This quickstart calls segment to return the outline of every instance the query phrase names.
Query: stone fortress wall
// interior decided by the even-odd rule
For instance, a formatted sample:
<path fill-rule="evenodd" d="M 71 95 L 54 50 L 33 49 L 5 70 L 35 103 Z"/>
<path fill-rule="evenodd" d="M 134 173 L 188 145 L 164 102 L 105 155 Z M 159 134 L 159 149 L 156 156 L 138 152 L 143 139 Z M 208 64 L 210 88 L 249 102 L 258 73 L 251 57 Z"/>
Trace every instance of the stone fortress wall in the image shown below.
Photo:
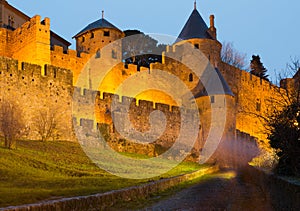
<path fill-rule="evenodd" d="M 9 95 L 16 96 L 26 112 L 25 116 L 29 121 L 38 108 L 47 107 L 58 104 L 63 108 L 66 121 L 70 123 L 67 128 L 72 128 L 71 108 L 73 88 L 77 81 L 80 74 L 89 60 L 98 54 L 89 54 L 72 50 L 65 51 L 59 46 L 50 47 L 50 21 L 48 17 L 41 21 L 40 16 L 34 16 L 30 21 L 14 31 L 10 31 L 6 29 L 0 29 L 0 55 L 11 58 L 1 58 L 1 96 Z M 227 97 L 227 110 L 226 139 L 234 138 L 236 129 L 262 140 L 266 139 L 262 123 L 254 116 L 268 111 L 268 99 L 277 96 L 279 88 L 259 78 L 220 61 L 220 54 L 221 44 L 216 40 L 204 40 L 198 43 L 200 49 L 210 61 L 216 64 L 226 80 L 235 96 L 234 98 Z M 163 55 L 162 63 L 151 64 L 150 68 L 139 68 L 133 64 L 125 66 L 122 62 L 113 67 L 106 78 L 107 82 L 105 87 L 100 88 L 99 106 L 97 110 L 102 111 L 110 105 L 105 93 L 115 93 L 116 89 L 125 79 L 134 74 L 146 71 L 150 73 L 155 69 L 163 70 L 176 76 L 187 85 L 188 89 L 192 89 L 198 84 L 198 78 L 186 67 L 178 62 L 168 58 L 168 54 L 176 51 L 179 46 L 168 47 Z M 178 106 L 170 97 L 162 93 L 143 93 L 138 96 L 126 96 L 130 97 L 137 97 L 136 101 L 139 106 L 133 108 L 132 119 L 137 128 L 140 122 L 147 128 L 148 115 L 140 115 L 144 112 L 149 113 L 154 108 L 159 109 L 160 105 L 164 104 L 164 113 L 176 120 L 174 124 L 177 124 L 178 116 L 174 106 Z M 200 112 L 208 126 L 210 113 L 210 97 L 205 97 L 198 103 Z M 105 115 L 99 112 L 97 117 L 98 123 L 111 124 Z M 107 56 L 120 61 L 120 52 L 116 59 L 114 54 L 103 54 L 100 49 L 100 59 L 107 61 Z M 93 90 L 98 88 L 91 85 L 90 81 L 94 77 L 90 75 L 86 85 L 85 98 L 89 88 Z M 201 139 L 207 135 L 209 129 L 204 124 L 201 133 L 205 133 L 198 141 L 200 145 L 196 148 L 201 149 Z M 173 137 L 176 132 L 166 132 L 165 140 Z M 91 119 L 90 117 L 82 115 L 79 119 Z M 115 51 L 121 48 L 117 45 Z M 139 128 L 144 132 L 146 128 Z"/>
<path fill-rule="evenodd" d="M 1 38 L 0 49 L 1 56 L 5 56 L 11 58 L 24 62 L 32 63 L 37 64 L 43 67 L 45 63 L 46 64 L 51 64 L 50 57 L 50 19 L 46 18 L 42 21 L 40 16 L 35 16 L 29 20 L 31 21 L 26 22 L 20 27 L 13 31 L 8 30 L 3 28 L 0 29 L 0 34 Z"/>
<path fill-rule="evenodd" d="M 257 139 L 265 141 L 267 139 L 265 127 L 263 125 L 264 123 L 262 118 L 259 118 L 259 116 L 264 116 L 276 106 L 273 102 L 277 100 L 282 101 L 285 94 L 286 90 L 281 87 L 278 87 L 269 82 L 258 77 L 248 72 L 244 71 L 222 62 L 219 65 L 222 73 L 227 82 L 235 96 L 236 108 L 236 128 L 242 132 L 248 133 L 252 136 L 256 137 Z"/>
<path fill-rule="evenodd" d="M 71 111 L 72 105 L 71 106 L 73 89 L 72 80 L 72 71 L 46 64 L 43 67 L 45 73 L 41 74 L 42 70 L 41 66 L 18 61 L 7 57 L 0 57 L 0 101 L 4 101 L 9 100 L 14 102 L 22 108 L 22 116 L 26 122 L 26 126 L 29 130 L 28 139 L 38 139 L 38 134 L 33 128 L 33 122 L 36 121 L 36 116 L 41 112 L 45 110 L 52 109 L 56 112 L 59 112 L 60 119 L 65 122 L 63 125 L 64 129 L 64 134 L 58 138 L 69 140 L 73 137 L 70 136 L 72 129 L 72 115 Z"/>
<path fill-rule="evenodd" d="M 112 147 L 118 151 L 122 151 L 145 154 L 152 156 L 158 154 L 172 146 L 179 136 L 183 119 L 181 115 L 184 113 L 185 119 L 185 123 L 192 126 L 196 118 L 196 110 L 183 110 L 176 106 L 172 106 L 165 104 L 151 102 L 143 100 L 139 100 L 125 96 L 118 96 L 118 95 L 85 89 L 75 88 L 74 95 L 73 109 L 75 109 L 73 119 L 75 125 L 83 128 L 91 134 L 96 134 L 97 129 L 101 129 L 102 135 L 108 140 L 106 140 Z M 128 115 L 133 128 L 141 133 L 139 138 L 140 142 L 136 143 L 124 138 L 123 134 L 130 136 L 132 129 L 126 120 Z M 154 111 L 158 111 L 162 112 L 166 119 L 166 127 L 162 134 L 160 133 L 161 125 L 160 119 L 152 118 L 150 122 L 151 114 Z M 193 152 L 199 151 L 203 143 L 202 133 L 200 133 L 198 127 L 197 131 L 198 137 L 195 141 L 194 149 Z M 112 118 L 116 118 L 122 130 L 121 131 L 116 129 L 114 124 Z M 140 140 L 146 140 L 153 139 L 153 137 L 158 137 L 152 144 L 145 144 Z M 185 139 L 189 139 L 191 136 L 187 133 L 181 135 Z M 152 133 L 146 133 L 152 128 Z M 114 99 L 114 106 L 112 109 L 112 102 Z M 152 125 L 149 124 L 152 120 Z"/>

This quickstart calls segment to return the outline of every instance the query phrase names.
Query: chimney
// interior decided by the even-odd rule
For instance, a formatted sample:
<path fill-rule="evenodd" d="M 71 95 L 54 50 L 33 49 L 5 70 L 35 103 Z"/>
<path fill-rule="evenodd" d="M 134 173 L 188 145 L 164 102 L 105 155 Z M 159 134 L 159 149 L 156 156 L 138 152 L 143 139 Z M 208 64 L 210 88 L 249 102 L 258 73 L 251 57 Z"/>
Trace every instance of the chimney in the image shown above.
<path fill-rule="evenodd" d="M 211 35 L 213 39 L 217 40 L 217 35 L 214 21 L 215 19 L 214 15 L 210 15 L 210 26 L 209 30 L 208 30 L 210 35 Z"/>
<path fill-rule="evenodd" d="M 210 15 L 210 28 L 214 27 L 214 19 L 215 19 L 214 15 Z"/>

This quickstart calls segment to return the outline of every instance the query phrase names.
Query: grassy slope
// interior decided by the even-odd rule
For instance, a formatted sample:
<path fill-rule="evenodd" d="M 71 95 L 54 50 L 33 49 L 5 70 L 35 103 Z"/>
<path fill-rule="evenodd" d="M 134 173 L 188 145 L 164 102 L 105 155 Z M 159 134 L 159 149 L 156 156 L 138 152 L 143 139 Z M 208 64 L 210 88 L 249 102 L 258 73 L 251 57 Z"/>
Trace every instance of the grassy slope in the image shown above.
<path fill-rule="evenodd" d="M 0 143 L 0 207 L 30 203 L 48 199 L 52 199 L 58 197 L 85 195 L 113 190 L 135 185 L 146 182 L 148 180 L 133 180 L 116 177 L 100 169 L 92 163 L 82 150 L 79 144 L 67 142 L 50 142 L 28 141 L 19 141 L 16 150 L 9 150 L 2 147 L 2 143 Z M 197 170 L 200 166 L 193 163 L 183 163 L 163 176 L 163 178 Z"/>

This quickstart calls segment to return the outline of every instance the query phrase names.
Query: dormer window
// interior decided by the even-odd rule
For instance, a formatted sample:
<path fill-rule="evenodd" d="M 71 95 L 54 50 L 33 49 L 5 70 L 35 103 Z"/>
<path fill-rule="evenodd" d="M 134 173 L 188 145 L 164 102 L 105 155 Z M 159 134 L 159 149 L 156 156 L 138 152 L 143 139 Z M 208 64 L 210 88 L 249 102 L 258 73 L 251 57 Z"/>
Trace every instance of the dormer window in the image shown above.
<path fill-rule="evenodd" d="M 110 32 L 108 31 L 104 31 L 104 36 L 109 37 L 110 36 Z"/>

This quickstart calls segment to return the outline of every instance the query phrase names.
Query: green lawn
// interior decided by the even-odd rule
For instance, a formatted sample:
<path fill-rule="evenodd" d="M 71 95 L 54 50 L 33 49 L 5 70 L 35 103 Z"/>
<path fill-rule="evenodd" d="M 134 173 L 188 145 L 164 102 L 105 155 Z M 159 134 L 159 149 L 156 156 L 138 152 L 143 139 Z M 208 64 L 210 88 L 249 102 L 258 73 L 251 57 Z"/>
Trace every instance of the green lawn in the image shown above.
<path fill-rule="evenodd" d="M 137 180 L 121 178 L 110 174 L 100 169 L 90 161 L 83 151 L 78 143 L 65 142 L 61 141 L 50 142 L 30 141 L 18 141 L 16 150 L 10 150 L 3 148 L 3 142 L 0 141 L 0 207 L 32 203 L 43 200 L 59 198 L 59 197 L 85 195 L 109 191 L 139 184 L 147 182 L 149 180 Z M 200 165 L 193 163 L 184 162 L 167 173 L 154 179 L 158 179 L 161 177 L 168 177 L 194 171 L 200 169 Z M 128 156 L 135 156 L 138 158 L 145 158 L 144 156 L 140 156 L 129 154 L 124 154 Z"/>

